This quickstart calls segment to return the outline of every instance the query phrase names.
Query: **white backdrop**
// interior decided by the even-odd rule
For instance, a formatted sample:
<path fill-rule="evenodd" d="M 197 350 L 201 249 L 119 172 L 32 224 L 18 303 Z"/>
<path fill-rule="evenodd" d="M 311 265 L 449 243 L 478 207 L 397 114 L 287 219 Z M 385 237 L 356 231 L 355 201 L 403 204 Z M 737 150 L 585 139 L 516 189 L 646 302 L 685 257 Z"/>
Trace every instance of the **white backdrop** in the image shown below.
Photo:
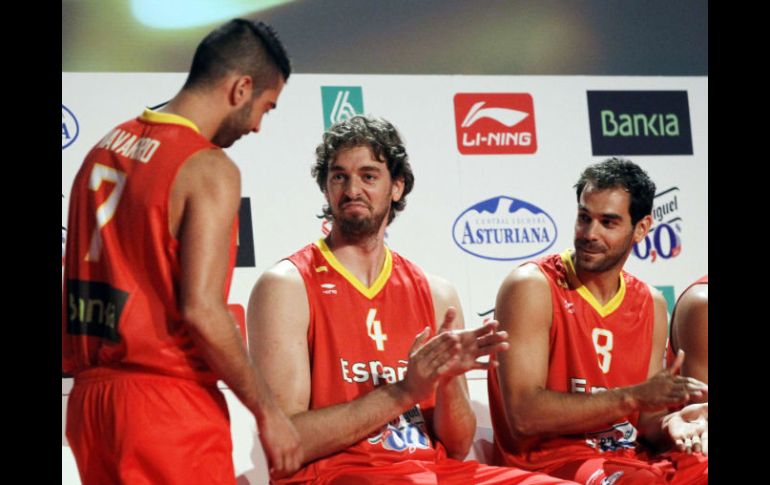
<path fill-rule="evenodd" d="M 278 103 L 279 107 L 263 120 L 261 133 L 244 138 L 227 152 L 242 171 L 242 196 L 250 199 L 255 257 L 255 267 L 236 267 L 229 302 L 245 307 L 253 284 L 264 270 L 303 245 L 322 236 L 321 209 L 324 200 L 309 172 L 331 105 L 323 108 L 322 86 L 353 87 L 350 104 L 357 105 L 355 95 L 360 87 L 364 113 L 385 117 L 397 127 L 404 138 L 416 180 L 414 191 L 407 198 L 407 207 L 388 229 L 387 242 L 393 249 L 422 266 L 424 270 L 452 281 L 459 292 L 467 327 L 477 327 L 483 320 L 483 314 L 493 308 L 498 286 L 508 271 L 525 260 L 490 260 L 463 251 L 453 237 L 452 226 L 467 209 L 483 201 L 500 196 L 522 200 L 543 211 L 555 226 L 545 254 L 571 248 L 576 201 L 573 185 L 584 167 L 607 156 L 593 156 L 586 91 L 687 91 L 693 155 L 628 155 L 648 172 L 659 188 L 655 204 L 672 208 L 656 222 L 656 229 L 667 229 L 658 238 L 658 258 L 630 256 L 625 269 L 653 285 L 661 287 L 670 299 L 688 284 L 708 271 L 708 77 L 494 76 L 295 75 L 291 77 Z M 142 109 L 170 99 L 184 82 L 185 74 L 111 73 L 63 73 L 62 227 L 64 241 L 71 181 L 87 151 L 113 126 L 141 113 Z M 527 93 L 531 96 L 537 144 L 536 153 L 507 155 L 464 155 L 458 150 L 454 98 L 457 93 Z M 265 482 L 263 457 L 255 438 L 255 422 L 230 392 L 226 392 L 233 420 L 234 459 L 240 484 Z M 480 428 L 490 428 L 484 373 L 470 375 L 470 389 Z M 502 213 L 468 219 L 468 213 L 459 221 L 493 228 L 512 227 Z M 62 432 L 63 483 L 80 483 Z M 520 244 L 473 246 L 480 253 L 516 255 Z M 62 430 L 71 379 L 62 379 Z M 671 232 L 682 242 L 679 253 L 669 258 Z"/>

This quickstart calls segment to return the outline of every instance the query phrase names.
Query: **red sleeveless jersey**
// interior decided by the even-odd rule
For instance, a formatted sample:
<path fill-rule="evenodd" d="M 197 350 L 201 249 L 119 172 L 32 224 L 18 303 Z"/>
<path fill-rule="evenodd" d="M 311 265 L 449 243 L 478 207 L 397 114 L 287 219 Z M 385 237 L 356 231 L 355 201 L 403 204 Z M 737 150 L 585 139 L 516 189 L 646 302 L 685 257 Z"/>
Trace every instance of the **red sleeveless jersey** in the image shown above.
<path fill-rule="evenodd" d="M 691 284 L 681 293 L 676 302 L 671 316 L 668 337 L 666 357 L 666 366 L 670 368 L 673 364 L 678 350 L 672 338 L 673 332 L 674 315 L 679 302 L 684 294 L 692 287 L 699 284 L 708 284 L 708 275 L 705 275 Z"/>
<path fill-rule="evenodd" d="M 585 287 L 571 288 L 568 283 L 570 276 L 577 280 L 571 257 L 572 251 L 568 250 L 561 254 L 553 254 L 535 261 L 547 279 L 551 290 L 551 303 L 553 315 L 549 341 L 549 364 L 546 388 L 554 391 L 574 393 L 596 393 L 607 389 L 634 385 L 646 380 L 649 368 L 654 322 L 654 305 L 650 289 L 647 284 L 624 271 L 620 272 L 620 287 L 616 295 L 602 306 Z M 488 382 L 490 409 L 494 432 L 495 461 L 499 464 L 549 472 L 563 463 L 582 457 L 590 458 L 600 452 L 632 449 L 636 445 L 638 412 L 589 432 L 577 435 L 565 435 L 516 441 L 509 432 L 496 372 L 490 372 Z"/>
<path fill-rule="evenodd" d="M 311 365 L 311 390 L 310 409 L 317 409 L 353 400 L 370 392 L 377 386 L 402 380 L 407 367 L 408 353 L 416 335 L 429 326 L 434 334 L 434 309 L 428 281 L 420 268 L 386 248 L 386 257 L 382 272 L 368 289 L 340 263 L 322 239 L 308 245 L 288 258 L 297 268 L 304 281 L 310 308 L 308 347 Z M 436 406 L 432 398 L 418 404 L 368 437 L 342 451 L 310 463 L 291 478 L 277 483 L 300 483 L 312 480 L 318 476 L 351 467 L 379 467 L 410 460 L 433 461 L 446 456 L 442 445 L 431 440 L 422 414 Z"/>
<path fill-rule="evenodd" d="M 108 368 L 157 373 L 192 379 L 208 384 L 217 381 L 181 320 L 178 304 L 178 287 L 180 275 L 178 240 L 170 234 L 168 207 L 171 188 L 179 169 L 190 156 L 201 150 L 217 148 L 200 134 L 192 122 L 179 116 L 145 110 L 142 116 L 118 126 L 107 134 L 88 154 L 73 183 L 69 207 L 63 291 L 62 371 L 76 374 L 91 368 Z M 236 222 L 233 229 L 229 268 L 224 293 L 228 293 L 235 257 Z"/>

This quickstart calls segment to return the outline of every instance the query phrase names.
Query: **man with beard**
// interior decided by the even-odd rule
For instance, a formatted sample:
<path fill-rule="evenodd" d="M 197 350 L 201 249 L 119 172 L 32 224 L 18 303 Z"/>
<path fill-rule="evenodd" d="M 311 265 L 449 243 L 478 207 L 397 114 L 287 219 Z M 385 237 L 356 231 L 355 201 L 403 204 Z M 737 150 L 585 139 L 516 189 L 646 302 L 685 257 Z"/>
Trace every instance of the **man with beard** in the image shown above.
<path fill-rule="evenodd" d="M 277 473 L 294 472 L 301 462 L 297 431 L 278 406 L 246 350 L 225 304 L 234 264 L 240 187 L 240 171 L 222 150 L 249 132 L 258 132 L 263 115 L 274 107 L 291 70 L 287 54 L 272 28 L 263 23 L 236 19 L 209 33 L 198 46 L 187 81 L 179 93 L 160 111 L 145 110 L 142 115 L 113 129 L 89 152 L 75 179 L 71 195 L 63 290 L 62 371 L 74 374 L 74 385 L 69 398 L 66 434 L 84 484 L 235 484 L 227 404 L 215 383 L 221 378 L 256 417 L 267 460 Z"/>
<path fill-rule="evenodd" d="M 464 330 L 458 296 L 449 282 L 423 273 L 420 268 L 384 245 L 385 228 L 405 206 L 405 198 L 415 182 L 405 149 L 395 128 L 386 120 L 357 116 L 332 126 L 323 136 L 312 172 L 328 203 L 323 213 L 333 223 L 329 235 L 287 257 L 261 276 L 253 289 L 247 314 L 251 350 L 279 403 L 300 432 L 305 466 L 285 481 L 273 476 L 273 483 L 352 484 L 548 484 L 565 482 L 531 472 L 463 462 L 474 437 L 476 422 L 469 400 L 464 372 L 487 367 L 476 359 L 506 348 L 505 333 L 496 331 L 497 322 L 490 322 L 475 330 Z"/>
<path fill-rule="evenodd" d="M 666 303 L 661 293 L 622 269 L 634 244 L 643 240 L 652 224 L 651 211 L 656 186 L 642 169 L 628 160 L 613 158 L 586 168 L 576 185 L 578 206 L 573 249 L 519 266 L 506 277 L 498 293 L 495 312 L 501 326 L 510 336 L 510 349 L 497 354 L 501 366 L 489 373 L 488 385 L 494 436 L 495 463 L 543 472 L 587 484 L 612 484 L 707 483 L 708 460 L 701 455 L 672 451 L 661 457 L 651 457 L 651 447 L 670 446 L 672 440 L 663 418 L 669 406 L 677 406 L 707 394 L 707 386 L 696 379 L 676 375 L 685 357 L 681 351 L 670 369 L 663 369 L 667 329 Z"/>

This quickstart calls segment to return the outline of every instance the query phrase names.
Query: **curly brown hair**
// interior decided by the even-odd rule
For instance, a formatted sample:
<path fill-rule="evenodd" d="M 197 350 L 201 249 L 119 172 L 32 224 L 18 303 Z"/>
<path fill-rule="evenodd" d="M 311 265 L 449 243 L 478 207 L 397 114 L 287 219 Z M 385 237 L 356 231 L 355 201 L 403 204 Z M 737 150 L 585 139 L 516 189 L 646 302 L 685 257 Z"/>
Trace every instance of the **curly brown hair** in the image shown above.
<path fill-rule="evenodd" d="M 406 205 L 406 197 L 414 187 L 414 177 L 404 145 L 398 132 L 392 124 L 383 118 L 372 117 L 357 115 L 347 120 L 341 121 L 331 126 L 323 135 L 323 141 L 316 148 L 316 161 L 311 170 L 311 174 L 315 179 L 321 191 L 325 193 L 326 189 L 326 183 L 330 164 L 341 151 L 361 146 L 368 146 L 371 150 L 376 159 L 386 163 L 392 180 L 396 180 L 400 178 L 404 181 L 404 188 L 401 198 L 397 201 L 392 201 L 388 219 L 389 225 L 395 217 L 397 212 L 403 210 Z M 323 215 L 327 220 L 331 220 L 331 209 L 327 204 L 323 209 Z"/>

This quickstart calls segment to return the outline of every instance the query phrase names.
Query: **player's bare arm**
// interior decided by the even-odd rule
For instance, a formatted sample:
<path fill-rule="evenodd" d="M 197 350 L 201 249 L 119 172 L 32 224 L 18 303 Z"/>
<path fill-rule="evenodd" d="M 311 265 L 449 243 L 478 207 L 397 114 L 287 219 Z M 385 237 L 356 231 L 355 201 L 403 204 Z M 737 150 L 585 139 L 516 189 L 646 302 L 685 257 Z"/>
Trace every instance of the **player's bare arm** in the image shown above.
<path fill-rule="evenodd" d="M 476 428 L 476 417 L 470 404 L 465 374 L 461 374 L 441 380 L 437 388 L 436 399 L 436 406 L 432 416 L 429 421 L 437 439 L 443 443 L 450 457 L 459 460 L 464 459 L 470 449 Z M 464 320 L 457 293 L 450 283 L 440 278 L 430 275 L 426 275 L 430 285 L 435 315 L 436 327 L 451 331 L 464 329 Z"/>
<path fill-rule="evenodd" d="M 678 349 L 684 350 L 687 357 L 682 367 L 682 375 L 693 377 L 708 384 L 708 284 L 699 284 L 690 288 L 679 300 L 675 314 L 675 321 L 671 324 L 674 333 L 673 337 Z"/>
<path fill-rule="evenodd" d="M 230 239 L 240 199 L 240 175 L 238 169 L 221 150 L 206 150 L 193 155 L 182 167 L 172 188 L 170 204 L 170 229 L 178 234 L 181 266 L 180 297 L 181 314 L 208 363 L 243 403 L 256 417 L 262 433 L 277 434 L 270 441 L 265 451 L 272 466 L 280 470 L 296 470 L 300 462 L 298 438 L 287 419 L 275 404 L 265 383 L 250 360 L 235 324 L 227 309 L 223 294 L 226 277 Z"/>

